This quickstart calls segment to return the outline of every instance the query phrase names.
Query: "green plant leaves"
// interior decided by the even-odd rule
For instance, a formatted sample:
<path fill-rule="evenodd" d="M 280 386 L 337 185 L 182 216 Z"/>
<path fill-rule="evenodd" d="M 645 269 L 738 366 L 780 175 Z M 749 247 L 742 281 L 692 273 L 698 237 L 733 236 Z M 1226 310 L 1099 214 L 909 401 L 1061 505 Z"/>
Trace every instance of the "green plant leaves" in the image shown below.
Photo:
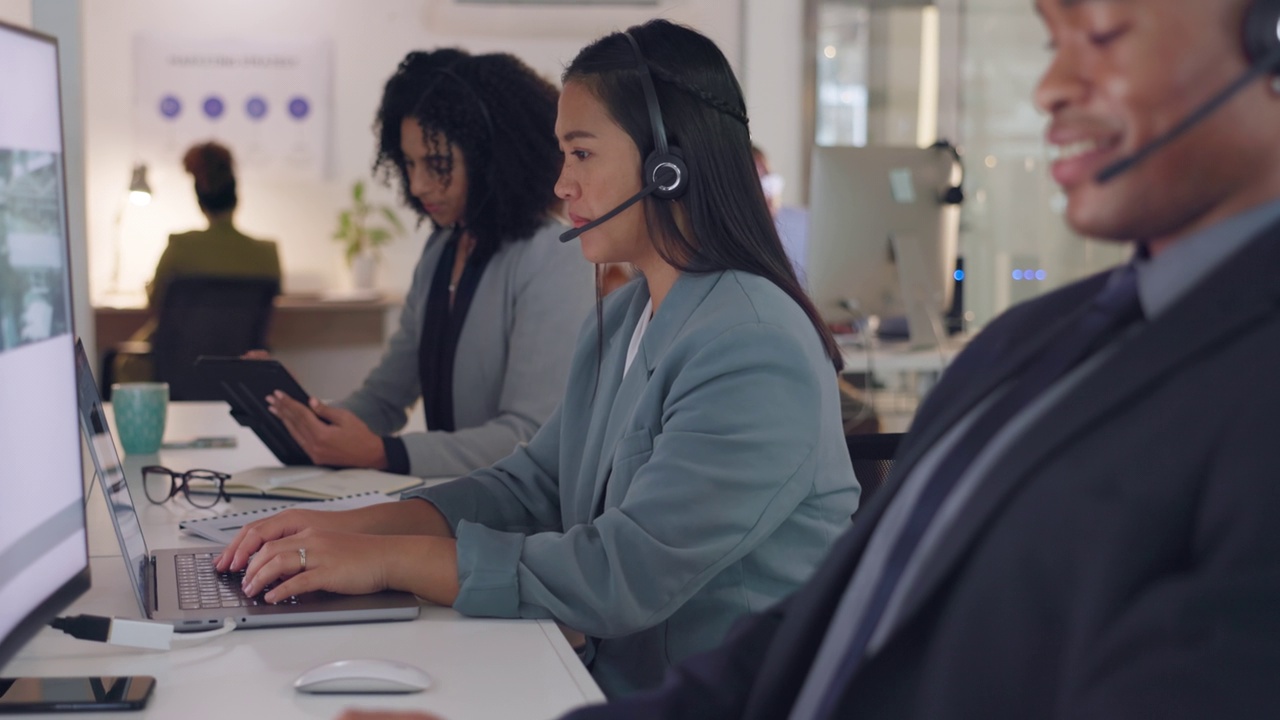
<path fill-rule="evenodd" d="M 405 227 L 392 208 L 385 205 L 376 205 L 366 202 L 364 180 L 356 180 L 351 188 L 352 205 L 348 208 L 341 210 L 338 216 L 338 226 L 332 236 L 334 240 L 344 243 L 344 255 L 348 266 L 364 250 L 377 248 L 388 243 L 395 238 L 405 234 Z M 374 220 L 385 221 L 385 226 L 372 224 Z"/>

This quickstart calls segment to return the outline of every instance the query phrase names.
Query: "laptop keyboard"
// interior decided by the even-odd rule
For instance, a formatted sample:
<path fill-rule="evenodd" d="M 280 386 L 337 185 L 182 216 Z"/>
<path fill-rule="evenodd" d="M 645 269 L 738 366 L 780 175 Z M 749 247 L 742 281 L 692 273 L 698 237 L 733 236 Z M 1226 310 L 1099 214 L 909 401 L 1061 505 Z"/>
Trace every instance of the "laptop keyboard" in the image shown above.
<path fill-rule="evenodd" d="M 269 605 L 261 596 L 275 584 L 270 585 L 255 597 L 246 596 L 240 588 L 244 572 L 219 573 L 213 563 L 218 553 L 176 554 L 175 561 L 178 589 L 179 607 L 184 610 L 247 607 Z M 298 604 L 298 599 L 291 596 L 278 605 Z"/>

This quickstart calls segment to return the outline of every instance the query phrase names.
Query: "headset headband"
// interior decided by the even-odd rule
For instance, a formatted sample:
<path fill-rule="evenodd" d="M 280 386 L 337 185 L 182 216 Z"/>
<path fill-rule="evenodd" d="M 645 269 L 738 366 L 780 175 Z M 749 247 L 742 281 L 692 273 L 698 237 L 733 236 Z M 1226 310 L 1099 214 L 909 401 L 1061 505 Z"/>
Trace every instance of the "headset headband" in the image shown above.
<path fill-rule="evenodd" d="M 623 33 L 633 49 L 641 79 L 642 85 L 655 142 L 655 150 L 662 155 L 668 155 L 667 138 L 658 100 L 649 67 L 637 42 L 630 33 L 624 31 Z"/>
<path fill-rule="evenodd" d="M 450 78 L 456 81 L 475 102 L 483 118 L 491 138 L 495 135 L 495 127 L 486 104 L 469 82 L 452 70 L 452 66 L 441 68 L 434 68 L 430 71 Z M 441 81 L 439 79 L 423 92 L 418 102 L 419 105 L 434 91 Z"/>

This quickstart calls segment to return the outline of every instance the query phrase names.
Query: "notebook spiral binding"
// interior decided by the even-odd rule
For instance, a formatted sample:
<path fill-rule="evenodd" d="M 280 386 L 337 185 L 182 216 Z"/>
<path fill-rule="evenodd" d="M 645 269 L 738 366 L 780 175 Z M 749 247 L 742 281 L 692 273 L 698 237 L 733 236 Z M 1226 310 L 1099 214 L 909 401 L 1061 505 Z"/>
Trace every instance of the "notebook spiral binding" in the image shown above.
<path fill-rule="evenodd" d="M 382 495 L 377 491 L 365 491 L 344 496 L 312 501 L 306 501 L 244 511 L 223 514 L 210 517 L 185 520 L 180 521 L 178 526 L 181 531 L 200 524 L 229 519 L 259 515 L 269 516 L 290 508 L 302 506 L 315 508 L 320 505 L 342 502 L 357 498 L 373 495 Z"/>

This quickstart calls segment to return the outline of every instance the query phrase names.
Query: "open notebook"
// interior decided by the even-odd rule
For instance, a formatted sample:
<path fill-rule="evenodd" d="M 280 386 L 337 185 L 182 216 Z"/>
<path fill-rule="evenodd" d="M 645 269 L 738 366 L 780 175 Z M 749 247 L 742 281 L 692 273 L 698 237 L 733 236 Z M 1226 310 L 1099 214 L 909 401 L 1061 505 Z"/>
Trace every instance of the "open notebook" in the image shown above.
<path fill-rule="evenodd" d="M 300 500 L 323 500 L 371 491 L 385 494 L 399 492 L 422 484 L 421 478 L 366 469 L 334 469 L 312 466 L 289 466 L 285 467 L 258 467 L 234 473 L 225 485 L 226 492 L 233 496 L 295 499 Z"/>
<path fill-rule="evenodd" d="M 189 534 L 193 534 L 224 545 L 229 544 L 243 526 L 250 522 L 271 516 L 291 507 L 304 507 L 309 510 L 324 510 L 331 511 L 355 509 L 388 502 L 394 502 L 396 498 L 370 491 L 339 498 L 301 504 L 293 503 L 270 507 L 226 513 L 218 516 L 184 520 L 179 523 L 179 529 Z"/>

